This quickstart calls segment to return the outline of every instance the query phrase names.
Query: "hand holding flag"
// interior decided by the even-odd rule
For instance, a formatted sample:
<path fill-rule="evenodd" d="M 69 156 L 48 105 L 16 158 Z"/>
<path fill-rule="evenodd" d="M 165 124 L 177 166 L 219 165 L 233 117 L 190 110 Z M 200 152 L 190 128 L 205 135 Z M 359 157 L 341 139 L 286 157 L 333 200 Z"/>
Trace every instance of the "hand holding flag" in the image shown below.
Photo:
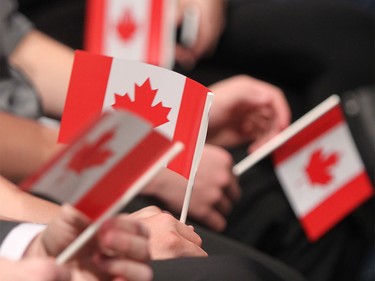
<path fill-rule="evenodd" d="M 101 115 L 97 122 L 93 123 L 67 147 L 39 172 L 25 182 L 22 186 L 25 190 L 42 194 L 61 203 L 68 202 L 95 222 L 62 254 L 60 260 L 64 261 L 68 258 L 95 232 L 102 222 L 125 206 L 163 166 L 165 162 L 170 160 L 182 149 L 182 144 L 178 143 L 174 144 L 169 140 L 154 130 L 151 124 L 140 118 L 121 110 Z"/>

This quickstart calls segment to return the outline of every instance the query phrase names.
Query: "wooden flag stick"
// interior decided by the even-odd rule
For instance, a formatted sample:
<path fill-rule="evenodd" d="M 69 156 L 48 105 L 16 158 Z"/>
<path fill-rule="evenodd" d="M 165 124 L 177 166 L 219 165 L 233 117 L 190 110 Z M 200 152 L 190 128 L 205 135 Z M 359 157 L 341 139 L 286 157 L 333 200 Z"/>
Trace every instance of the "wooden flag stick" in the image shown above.
<path fill-rule="evenodd" d="M 56 258 L 56 264 L 63 264 L 69 260 L 96 232 L 105 221 L 117 213 L 129 203 L 141 190 L 161 169 L 164 165 L 166 163 L 172 159 L 183 149 L 184 145 L 180 142 L 177 142 L 158 160 L 136 181 L 132 185 L 117 202 L 110 207 L 107 211 L 91 224 Z"/>
<path fill-rule="evenodd" d="M 207 132 L 208 125 L 209 113 L 212 103 L 214 96 L 212 93 L 208 93 L 207 96 L 203 113 L 203 117 L 201 121 L 199 133 L 195 150 L 192 163 L 192 167 L 190 173 L 187 185 L 187 189 L 186 191 L 182 209 L 180 219 L 181 222 L 185 223 L 186 221 L 189 206 L 196 174 L 201 157 L 204 148 Z"/>
<path fill-rule="evenodd" d="M 316 120 L 335 106 L 340 103 L 340 98 L 336 95 L 332 95 L 327 99 L 304 115 L 274 137 L 266 143 L 257 149 L 238 163 L 233 167 L 233 172 L 236 176 L 240 176 L 247 170 L 257 163 L 273 151 L 290 139 L 290 138 Z"/>

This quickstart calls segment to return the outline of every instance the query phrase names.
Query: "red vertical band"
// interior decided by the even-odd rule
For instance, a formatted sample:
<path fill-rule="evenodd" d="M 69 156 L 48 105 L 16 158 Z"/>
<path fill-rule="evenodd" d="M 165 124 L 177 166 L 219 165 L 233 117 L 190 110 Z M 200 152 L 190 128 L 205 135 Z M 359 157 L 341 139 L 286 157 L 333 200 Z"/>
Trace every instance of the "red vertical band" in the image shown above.
<path fill-rule="evenodd" d="M 189 177 L 198 137 L 202 118 L 207 97 L 208 89 L 202 85 L 188 78 L 186 78 L 178 116 L 175 129 L 173 141 L 179 141 L 184 142 L 185 148 L 168 166 L 168 168 L 178 173 L 187 178 Z"/>
<path fill-rule="evenodd" d="M 85 26 L 84 27 L 85 32 L 84 37 L 84 49 L 90 52 L 102 54 L 104 50 L 103 44 L 104 42 L 104 24 L 107 6 L 106 3 L 108 2 L 105 0 L 87 0 L 86 3 Z"/>
<path fill-rule="evenodd" d="M 64 110 L 61 122 L 59 137 L 59 142 L 65 143 L 70 142 L 79 131 L 83 128 L 95 117 L 101 114 L 109 76 L 112 63 L 112 58 L 99 55 L 94 55 L 80 51 L 76 51 L 73 67 Z"/>
<path fill-rule="evenodd" d="M 147 61 L 145 62 L 156 65 L 160 65 L 161 61 L 160 55 L 161 57 L 162 31 L 163 31 L 162 20 L 164 17 L 164 0 L 152 0 L 151 3 L 149 20 L 149 32 L 148 41 L 146 47 L 146 57 Z"/>

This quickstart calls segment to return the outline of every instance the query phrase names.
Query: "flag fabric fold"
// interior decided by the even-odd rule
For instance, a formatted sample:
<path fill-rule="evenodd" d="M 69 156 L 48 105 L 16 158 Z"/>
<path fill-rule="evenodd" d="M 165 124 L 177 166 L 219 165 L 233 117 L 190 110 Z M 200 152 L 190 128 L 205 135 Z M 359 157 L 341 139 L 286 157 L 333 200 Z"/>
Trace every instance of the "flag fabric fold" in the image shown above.
<path fill-rule="evenodd" d="M 288 199 L 306 234 L 310 241 L 316 241 L 362 203 L 373 196 L 373 189 L 341 109 L 339 103 L 331 109 L 291 138 L 273 152 L 273 159 L 277 175 Z"/>
<path fill-rule="evenodd" d="M 148 64 L 93 54 L 81 51 L 76 51 L 74 63 L 64 111 L 62 116 L 59 141 L 65 143 L 69 142 L 80 129 L 85 124 L 105 110 L 117 110 L 122 108 L 139 115 L 154 124 L 155 130 L 163 134 L 173 141 L 181 141 L 184 145 L 184 151 L 177 156 L 167 167 L 187 178 L 191 175 L 193 159 L 196 155 L 197 147 L 205 145 L 205 131 L 200 128 L 207 128 L 208 122 L 207 99 L 212 94 L 206 87 L 187 77 L 167 69 Z"/>

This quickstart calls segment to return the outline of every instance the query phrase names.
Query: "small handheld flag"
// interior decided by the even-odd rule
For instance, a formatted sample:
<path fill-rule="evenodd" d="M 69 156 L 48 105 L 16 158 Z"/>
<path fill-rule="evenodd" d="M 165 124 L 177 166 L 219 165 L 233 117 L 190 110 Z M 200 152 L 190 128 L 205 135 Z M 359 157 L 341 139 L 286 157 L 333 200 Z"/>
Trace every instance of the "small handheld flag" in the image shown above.
<path fill-rule="evenodd" d="M 295 122 L 264 145 L 234 166 L 233 173 L 240 175 L 272 152 L 276 173 L 293 210 L 300 221 L 310 241 L 316 241 L 343 218 L 366 200 L 373 196 L 373 189 L 340 107 L 340 98 L 334 95 L 329 98 Z"/>
<path fill-rule="evenodd" d="M 150 121 L 157 132 L 161 133 L 171 140 L 182 142 L 185 150 L 177 156 L 174 160 L 167 164 L 168 168 L 188 179 L 188 185 L 182 215 L 186 215 L 196 171 L 198 167 L 206 137 L 208 122 L 209 111 L 211 107 L 213 96 L 209 89 L 193 80 L 180 74 L 167 69 L 144 63 L 91 54 L 81 51 L 76 51 L 72 73 L 60 129 L 59 141 L 65 143 L 70 141 L 81 127 L 105 110 L 115 110 L 126 109 Z"/>
<path fill-rule="evenodd" d="M 174 64 L 174 60 L 176 36 L 176 27 L 175 20 L 177 8 L 177 0 L 88 0 L 86 10 L 85 37 L 85 50 L 94 53 L 143 62 L 171 69 Z"/>
<path fill-rule="evenodd" d="M 72 205 L 94 221 L 61 255 L 58 260 L 62 263 L 68 259 L 92 236 L 103 222 L 130 202 L 164 165 L 165 161 L 170 161 L 184 146 L 178 142 L 174 143 L 154 130 L 151 124 L 132 114 L 121 110 L 117 111 L 107 112 L 88 126 L 85 130 L 60 153 L 38 172 L 24 182 L 21 186 L 26 191 L 43 195 L 61 203 L 66 202 Z"/>

